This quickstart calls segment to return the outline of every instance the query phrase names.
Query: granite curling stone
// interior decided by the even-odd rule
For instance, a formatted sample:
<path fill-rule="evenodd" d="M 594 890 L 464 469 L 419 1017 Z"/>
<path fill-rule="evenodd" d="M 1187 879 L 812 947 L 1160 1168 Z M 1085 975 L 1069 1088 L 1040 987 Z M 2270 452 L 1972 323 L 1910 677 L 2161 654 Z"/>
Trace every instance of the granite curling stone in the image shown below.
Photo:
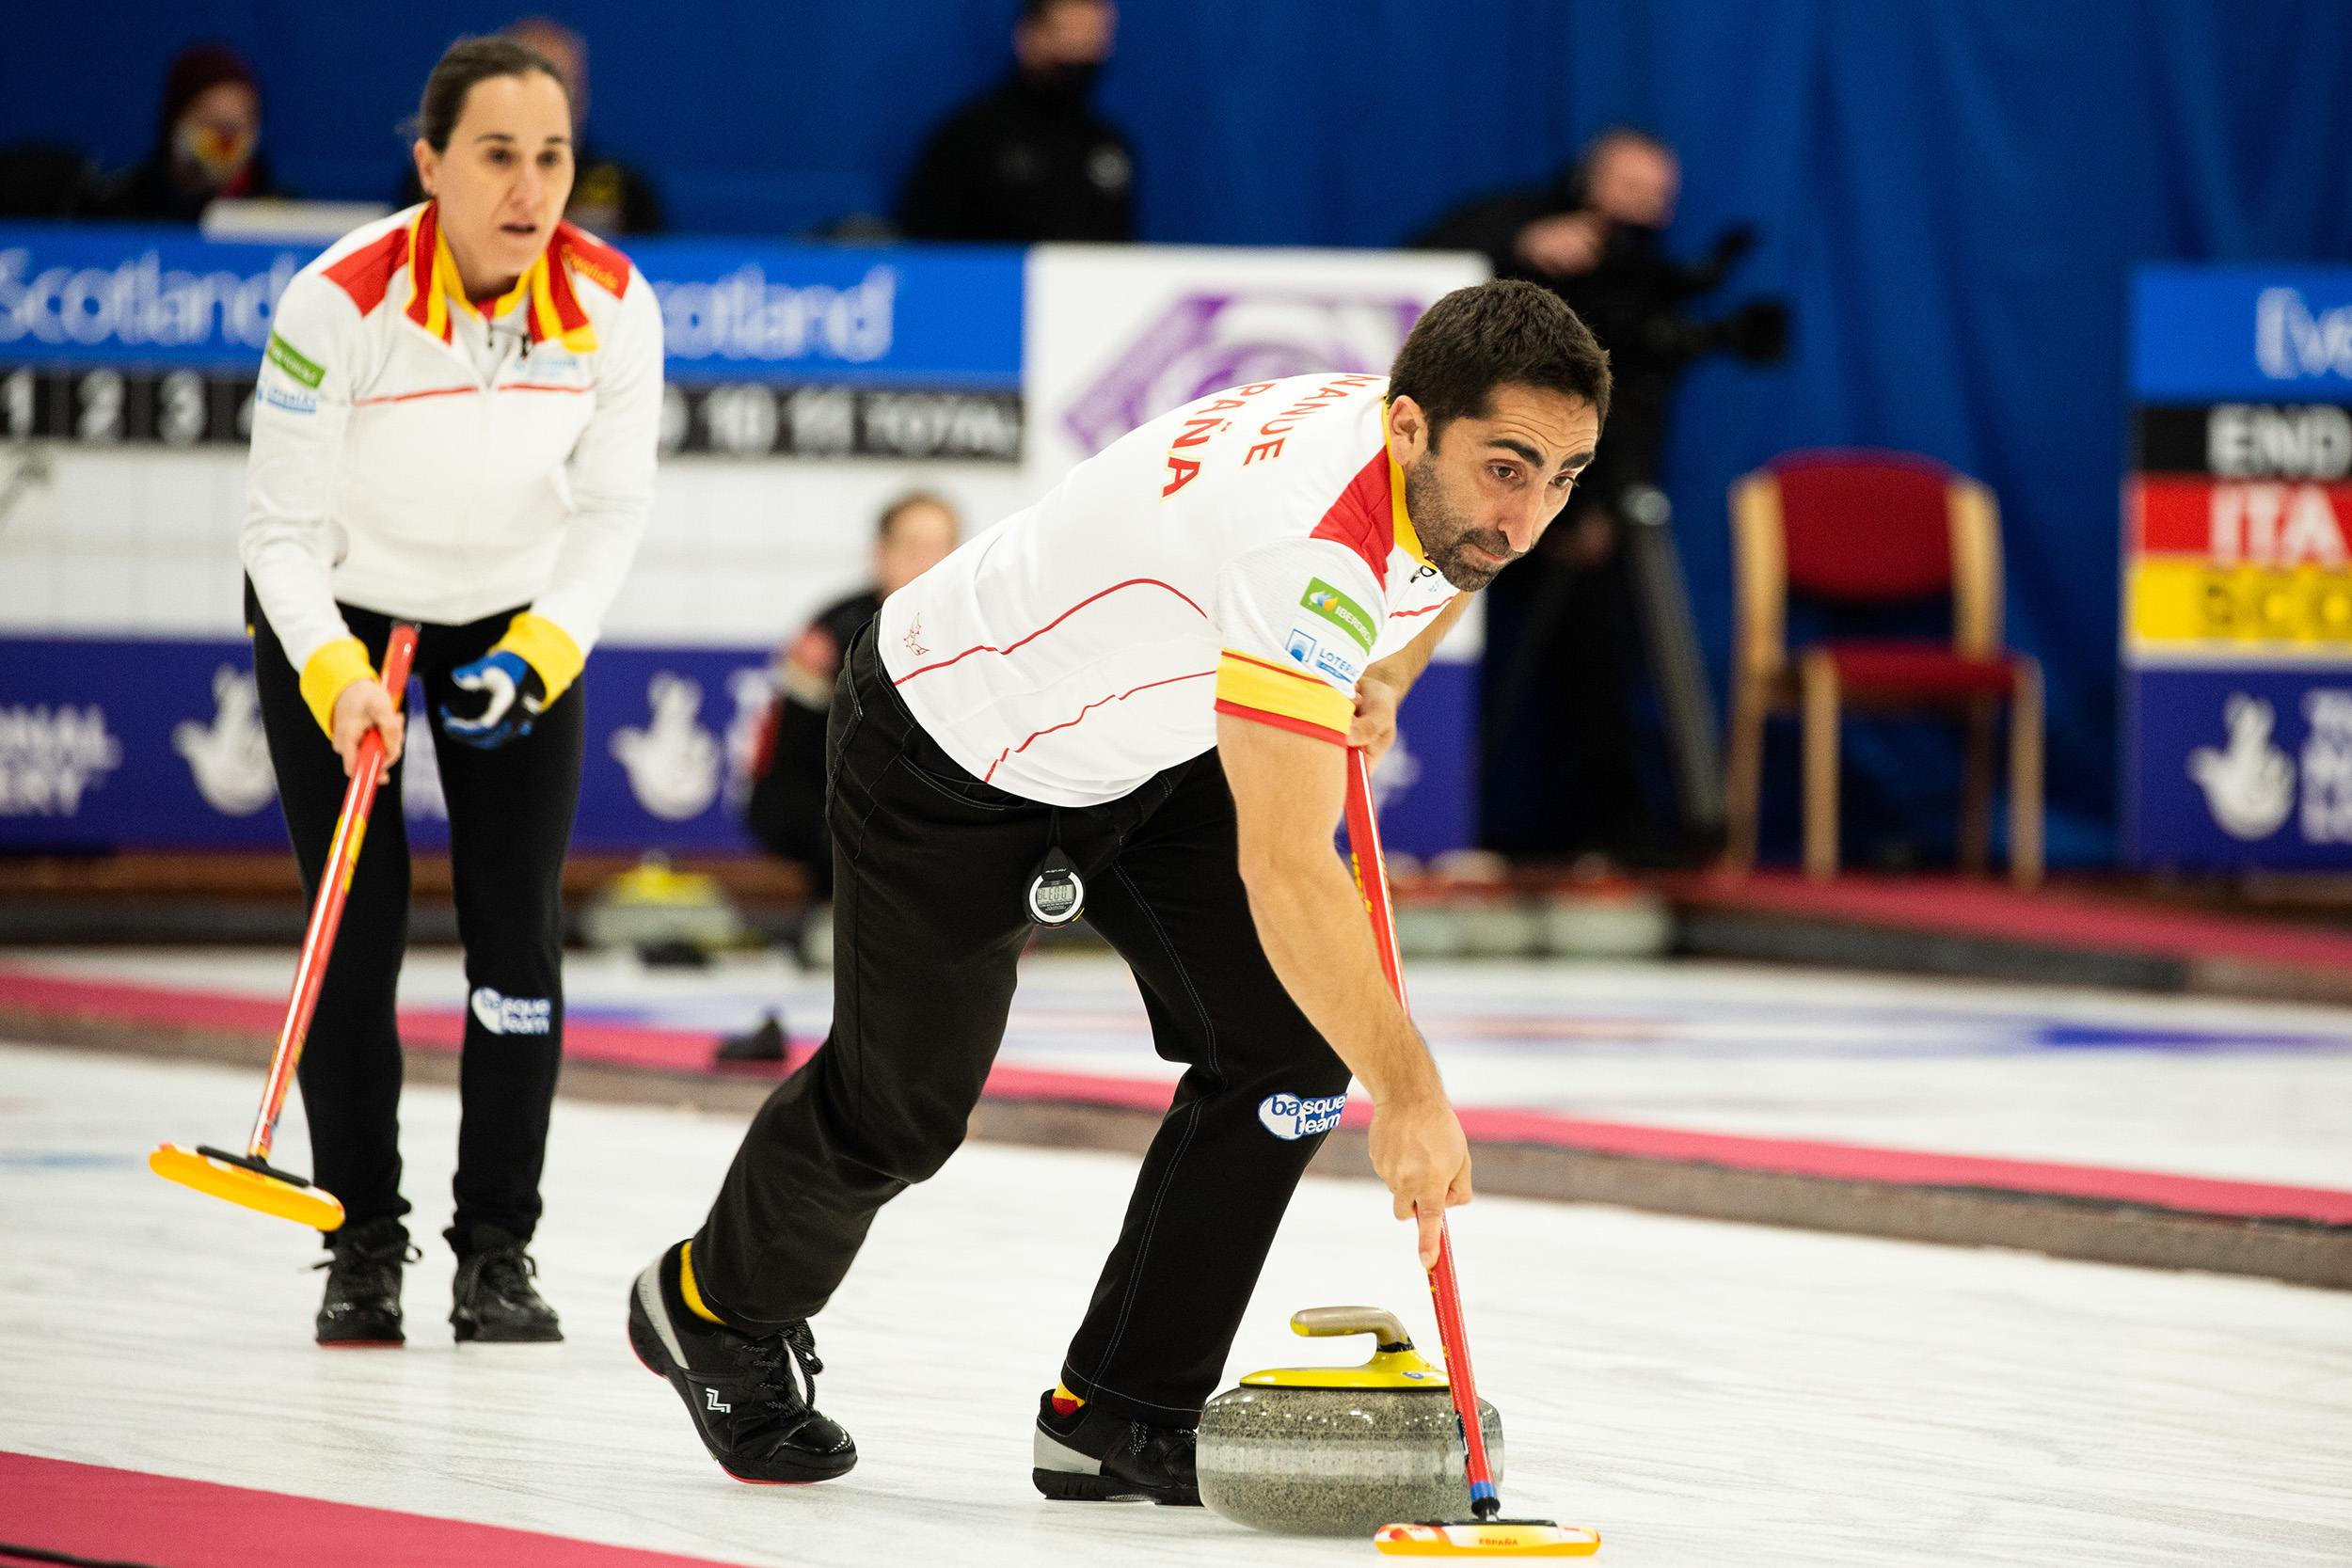
<path fill-rule="evenodd" d="M 1275 1533 L 1363 1537 L 1393 1522 L 1467 1518 L 1471 1514 L 1464 1445 L 1446 1374 L 1419 1356 L 1396 1316 L 1374 1307 L 1338 1307 L 1301 1310 L 1290 1322 L 1301 1336 L 1376 1335 L 1377 1350 L 1362 1366 L 1283 1369 L 1253 1372 L 1206 1404 L 1198 1438 L 1197 1462 L 1200 1497 L 1207 1507 L 1236 1523 Z M 1498 1411 L 1482 1399 L 1481 1422 L 1495 1480 L 1502 1480 L 1502 1433 Z"/>

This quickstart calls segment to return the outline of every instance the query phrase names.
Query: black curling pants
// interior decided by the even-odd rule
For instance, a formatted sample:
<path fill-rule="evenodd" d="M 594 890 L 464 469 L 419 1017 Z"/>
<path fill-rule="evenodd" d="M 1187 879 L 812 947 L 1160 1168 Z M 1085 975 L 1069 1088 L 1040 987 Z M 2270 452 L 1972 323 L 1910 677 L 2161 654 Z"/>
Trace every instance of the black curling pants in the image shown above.
<path fill-rule="evenodd" d="M 468 1252 L 473 1225 L 489 1224 L 528 1241 L 541 1213 L 539 1181 L 563 1038 L 561 878 L 578 800 L 584 739 L 584 693 L 577 681 L 537 719 L 531 734 L 485 752 L 411 726 L 408 750 L 432 745 L 448 807 L 454 892 L 469 994 L 461 1065 L 462 1111 L 451 1243 Z M 410 1212 L 399 1190 L 398 1102 L 404 1074 L 394 1006 L 408 928 L 411 869 L 402 800 L 405 757 L 375 801 L 298 1072 L 317 1182 L 343 1203 L 348 1226 Z M 247 585 L 261 713 L 306 897 L 314 899 L 347 784 L 341 761 L 300 693 L 299 679 Z M 422 625 L 412 678 L 421 680 L 429 715 L 460 696 L 450 672 L 483 656 L 504 634 L 513 610 L 461 626 Z M 342 616 L 380 669 L 390 618 L 344 604 Z"/>
<path fill-rule="evenodd" d="M 983 784 L 956 765 L 914 721 L 880 668 L 870 626 L 852 643 L 830 718 L 834 871 L 834 1030 L 822 1047 L 757 1113 L 692 1252 L 697 1282 L 713 1307 L 742 1328 L 764 1331 L 818 1311 L 846 1275 L 878 1210 L 909 1184 L 933 1176 L 961 1142 L 1004 1032 L 1020 954 L 1031 931 L 1022 896 L 1055 835 L 1084 879 L 1087 919 L 1133 967 L 1161 1056 L 1186 1066 L 1060 1376 L 1073 1391 L 1131 1419 L 1189 1427 L 1211 1393 L 1290 1196 L 1322 1136 L 1279 1137 L 1259 1115 L 1269 1098 L 1343 1096 L 1350 1074 L 1281 987 L 1260 945 L 1238 871 L 1233 802 L 1215 752 L 1163 772 L 1120 801 L 1060 812 Z M 1037 1212 L 1005 1217 L 1007 1226 L 1054 1224 Z"/>

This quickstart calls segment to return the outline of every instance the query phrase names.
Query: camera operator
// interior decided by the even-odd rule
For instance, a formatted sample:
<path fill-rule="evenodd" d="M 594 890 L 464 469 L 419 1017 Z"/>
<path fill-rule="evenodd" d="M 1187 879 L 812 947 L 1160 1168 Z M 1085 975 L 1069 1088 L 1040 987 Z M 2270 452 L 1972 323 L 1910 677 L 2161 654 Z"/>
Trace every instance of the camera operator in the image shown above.
<path fill-rule="evenodd" d="M 1601 133 L 1552 185 L 1486 198 L 1455 210 L 1413 241 L 1420 247 L 1483 251 L 1499 277 L 1527 279 L 1557 292 L 1610 351 L 1617 392 L 1606 442 L 1562 521 L 1522 568 L 1498 579 L 1486 673 L 1486 824 L 1490 847 L 1525 853 L 1599 852 L 1615 860 L 1654 861 L 1670 851 L 1645 802 L 1630 702 L 1638 638 L 1647 640 L 1686 831 L 1703 836 L 1720 821 L 1720 783 L 1713 780 L 1712 715 L 1687 631 L 1688 612 L 1671 556 L 1628 562 L 1628 529 L 1647 524 L 1665 551 L 1663 496 L 1656 490 L 1671 395 L 1684 369 L 1701 354 L 1726 349 L 1752 362 L 1776 360 L 1786 352 L 1786 308 L 1761 300 L 1711 323 L 1685 316 L 1685 304 L 1714 290 L 1754 241 L 1750 228 L 1728 230 L 1700 262 L 1676 262 L 1662 245 L 1679 191 L 1680 166 L 1673 150 L 1648 133 L 1619 126 Z M 1557 691 L 1559 705 L 1521 746 L 1502 745 L 1531 691 Z"/>

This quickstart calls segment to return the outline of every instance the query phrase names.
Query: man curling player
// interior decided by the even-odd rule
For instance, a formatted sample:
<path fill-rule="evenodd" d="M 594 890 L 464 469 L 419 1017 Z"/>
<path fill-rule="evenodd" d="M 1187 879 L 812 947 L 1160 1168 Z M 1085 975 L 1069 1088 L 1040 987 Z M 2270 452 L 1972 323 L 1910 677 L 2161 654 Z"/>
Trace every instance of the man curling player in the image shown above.
<path fill-rule="evenodd" d="M 809 1482 L 847 1473 L 857 1458 L 850 1434 L 815 1409 L 813 1318 L 847 1274 L 881 1205 L 938 1170 L 961 1141 L 1000 1041 L 1030 929 L 1084 914 L 1134 969 L 1161 1055 L 1187 1066 L 1055 1388 L 1041 1398 L 1033 1480 L 1048 1497 L 1197 1503 L 1193 1435 L 1295 1183 L 1343 1104 L 1352 1074 L 1372 1099 L 1371 1160 L 1432 1264 L 1443 1208 L 1471 1197 L 1470 1153 L 1429 1053 L 1383 978 L 1359 896 L 1332 843 L 1344 799 L 1344 747 L 1387 748 L 1401 700 L 1472 593 L 1534 546 L 1592 457 L 1610 397 L 1607 355 L 1554 293 L 1508 280 L 1452 293 L 1421 318 L 1386 377 L 1333 373 L 1248 385 L 1200 399 L 1131 433 L 891 597 L 849 650 L 829 720 L 830 819 L 835 853 L 835 1016 L 830 1039 L 757 1113 L 703 1228 L 643 1272 L 628 1307 L 636 1353 L 673 1384 L 721 1466 L 743 1481 Z"/>

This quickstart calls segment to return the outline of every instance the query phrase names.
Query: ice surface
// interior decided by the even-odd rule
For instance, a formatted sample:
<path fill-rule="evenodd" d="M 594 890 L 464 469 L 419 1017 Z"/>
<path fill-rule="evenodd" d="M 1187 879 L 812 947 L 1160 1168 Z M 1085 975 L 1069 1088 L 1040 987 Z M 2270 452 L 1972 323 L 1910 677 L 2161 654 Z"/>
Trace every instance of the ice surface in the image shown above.
<path fill-rule="evenodd" d="M 672 1393 L 635 1365 L 622 1332 L 626 1283 L 657 1250 L 695 1225 L 739 1135 L 739 1119 L 564 1101 L 557 1108 L 537 1257 L 570 1338 L 556 1347 L 453 1346 L 443 1321 L 452 1261 L 438 1242 L 456 1122 L 453 1093 L 412 1086 L 403 1106 L 412 1225 L 427 1253 L 408 1275 L 409 1349 L 324 1354 L 309 1342 L 319 1286 L 306 1232 L 158 1181 L 141 1163 L 155 1142 L 234 1139 L 251 1114 L 253 1073 L 0 1047 L 0 1448 L 758 1564 L 1245 1564 L 1375 1561 L 1369 1544 L 1257 1538 L 1200 1511 L 1043 1503 L 1028 1486 L 1028 1424 L 1116 1227 L 1134 1164 L 1120 1156 L 973 1146 L 883 1213 L 857 1270 L 818 1323 L 822 1405 L 855 1433 L 864 1461 L 849 1478 L 813 1489 L 742 1487 L 706 1459 Z M 2352 1296 L 2277 1284 L 1488 1198 L 1458 1215 L 1457 1235 L 1480 1382 L 1511 1430 L 1511 1508 L 1601 1528 L 1603 1564 L 2320 1564 L 2352 1560 Z M 1435 1339 L 1407 1234 L 1368 1184 L 1312 1180 L 1300 1189 L 1228 1372 L 1311 1358 L 1282 1324 L 1295 1307 L 1343 1302 L 1386 1304 Z M 307 1170 L 298 1116 L 289 1116 L 283 1160 Z"/>

